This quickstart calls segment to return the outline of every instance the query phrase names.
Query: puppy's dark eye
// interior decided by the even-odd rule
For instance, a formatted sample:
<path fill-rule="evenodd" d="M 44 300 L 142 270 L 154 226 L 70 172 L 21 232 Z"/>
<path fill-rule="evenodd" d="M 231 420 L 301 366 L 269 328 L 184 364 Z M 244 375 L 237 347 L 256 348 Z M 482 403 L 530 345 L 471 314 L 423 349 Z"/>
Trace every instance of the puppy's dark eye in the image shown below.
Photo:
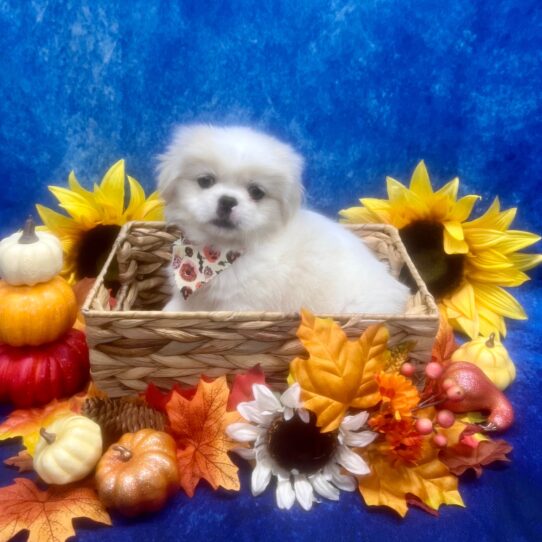
<path fill-rule="evenodd" d="M 253 184 L 248 187 L 248 192 L 251 198 L 256 201 L 260 200 L 266 195 L 264 190 L 260 187 L 257 185 Z"/>
<path fill-rule="evenodd" d="M 205 189 L 209 188 L 215 184 L 216 180 L 214 176 L 212 175 L 203 175 L 205 176 L 198 177 L 197 180 L 198 184 L 201 188 Z"/>

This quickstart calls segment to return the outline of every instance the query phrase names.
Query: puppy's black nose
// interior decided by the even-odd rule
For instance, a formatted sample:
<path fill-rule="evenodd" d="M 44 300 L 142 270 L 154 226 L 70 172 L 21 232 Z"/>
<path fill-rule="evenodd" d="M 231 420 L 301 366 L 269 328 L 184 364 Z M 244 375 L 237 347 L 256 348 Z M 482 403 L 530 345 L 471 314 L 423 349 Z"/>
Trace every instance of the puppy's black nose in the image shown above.
<path fill-rule="evenodd" d="M 220 218 L 224 218 L 229 217 L 233 208 L 238 205 L 238 201 L 236 198 L 228 196 L 221 196 L 218 202 L 217 214 Z"/>

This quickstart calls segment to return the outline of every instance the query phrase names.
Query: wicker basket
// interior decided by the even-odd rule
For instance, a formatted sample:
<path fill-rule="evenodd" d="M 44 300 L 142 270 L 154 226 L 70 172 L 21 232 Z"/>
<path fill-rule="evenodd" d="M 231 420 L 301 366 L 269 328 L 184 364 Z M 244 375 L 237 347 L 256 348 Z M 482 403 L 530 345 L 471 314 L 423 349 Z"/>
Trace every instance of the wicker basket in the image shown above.
<path fill-rule="evenodd" d="M 201 312 L 165 313 L 160 310 L 170 297 L 167 275 L 172 245 L 181 233 L 176 227 L 156 222 L 131 222 L 122 228 L 107 261 L 83 306 L 91 363 L 92 376 L 99 387 L 113 397 L 145 390 L 148 381 L 167 388 L 176 382 L 193 386 L 202 374 L 212 377 L 243 372 L 258 363 L 262 366 L 271 385 L 278 389 L 284 387 L 289 361 L 304 352 L 296 336 L 300 315 L 263 312 Z M 379 259 L 387 261 L 392 273 L 397 277 L 403 266 L 407 266 L 419 290 L 411 297 L 406 315 L 363 314 L 326 315 L 338 321 L 349 336 L 357 337 L 372 323 L 385 321 L 389 329 L 391 347 L 411 340 L 411 359 L 420 374 L 428 361 L 438 326 L 438 309 L 407 254 L 395 228 L 383 225 L 348 226 L 357 235 L 372 249 Z M 104 277 L 116 257 L 120 283 L 115 309 L 109 309 L 109 294 L 104 285 Z"/>

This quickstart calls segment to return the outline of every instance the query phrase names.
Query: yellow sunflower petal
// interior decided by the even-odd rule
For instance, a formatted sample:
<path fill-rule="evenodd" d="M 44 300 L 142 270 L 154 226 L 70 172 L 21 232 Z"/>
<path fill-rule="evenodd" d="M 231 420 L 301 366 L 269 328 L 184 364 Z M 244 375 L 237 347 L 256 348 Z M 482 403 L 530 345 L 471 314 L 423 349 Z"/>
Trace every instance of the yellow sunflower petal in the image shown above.
<path fill-rule="evenodd" d="M 478 283 L 474 284 L 475 297 L 478 303 L 497 314 L 509 318 L 522 320 L 528 318 L 522 307 L 516 299 L 502 288 L 498 286 Z"/>
<path fill-rule="evenodd" d="M 446 304 L 448 304 L 454 308 L 467 318 L 472 319 L 476 318 L 476 308 L 475 291 L 471 283 L 465 281 L 461 287 L 445 298 Z"/>
<path fill-rule="evenodd" d="M 404 185 L 395 179 L 391 177 L 386 177 L 386 183 L 388 196 L 390 201 L 398 200 L 402 201 L 406 199 L 411 195 L 414 196 L 414 194 Z"/>
<path fill-rule="evenodd" d="M 369 210 L 361 207 L 352 207 L 340 211 L 340 216 L 346 221 L 350 223 L 380 223 L 380 218 Z"/>
<path fill-rule="evenodd" d="M 538 254 L 526 254 L 518 253 L 508 255 L 508 257 L 513 264 L 516 268 L 522 271 L 527 271 L 533 268 L 542 263 L 542 255 Z"/>
<path fill-rule="evenodd" d="M 539 241 L 541 237 L 535 234 L 529 232 L 512 230 L 507 230 L 501 237 L 495 247 L 498 250 L 505 254 L 518 251 L 531 245 Z"/>
<path fill-rule="evenodd" d="M 426 166 L 423 160 L 418 163 L 412 175 L 410 185 L 410 190 L 417 194 L 419 196 L 423 198 L 427 198 L 433 195 L 433 191 Z"/>
<path fill-rule="evenodd" d="M 484 336 L 488 336 L 493 332 L 499 335 L 505 336 L 507 331 L 504 319 L 502 316 L 498 315 L 491 311 L 480 305 L 478 308 L 479 319 L 480 323 L 480 334 Z"/>
<path fill-rule="evenodd" d="M 469 318 L 462 315 L 457 315 L 453 316 L 449 313 L 449 309 L 445 306 L 445 311 L 448 320 L 454 329 L 465 334 L 471 338 L 474 338 L 478 336 L 480 331 L 479 322 L 479 317 L 477 312 L 474 318 Z"/>
<path fill-rule="evenodd" d="M 76 220 L 83 226 L 83 229 L 88 229 L 98 222 L 101 218 L 99 213 L 93 206 L 89 204 L 85 198 L 80 195 L 65 188 L 54 186 L 48 186 L 49 189 L 57 199 L 59 202 L 59 206 L 64 209 Z"/>
<path fill-rule="evenodd" d="M 445 230 L 453 239 L 461 241 L 464 240 L 464 235 L 461 223 L 457 221 L 447 221 L 443 223 Z"/>
<path fill-rule="evenodd" d="M 162 200 L 157 199 L 155 200 L 148 200 L 144 205 L 142 209 L 141 216 L 137 216 L 137 220 L 154 221 L 164 221 L 164 204 Z"/>
<path fill-rule="evenodd" d="M 82 187 L 78 181 L 74 171 L 70 171 L 68 178 L 68 183 L 70 190 L 82 196 L 89 201 L 93 202 L 94 199 L 92 191 L 88 191 Z"/>
<path fill-rule="evenodd" d="M 364 198 L 360 200 L 360 201 L 366 210 L 368 210 L 376 219 L 377 217 L 379 223 L 392 223 L 394 222 L 391 210 L 392 210 L 392 206 L 388 201 L 374 198 Z"/>
<path fill-rule="evenodd" d="M 465 223 L 464 227 L 468 229 L 471 228 L 480 228 L 504 231 L 508 228 L 515 218 L 517 209 L 513 208 L 500 212 L 500 202 L 497 196 L 484 214 L 478 218 Z"/>
<path fill-rule="evenodd" d="M 446 224 L 445 222 L 444 240 L 444 250 L 446 254 L 467 254 L 469 250 L 468 244 L 463 240 L 459 240 L 452 237 L 446 228 Z"/>
<path fill-rule="evenodd" d="M 431 200 L 427 200 L 429 209 L 428 217 L 431 221 L 440 223 L 445 221 L 449 219 L 450 211 L 453 207 L 453 201 L 445 196 L 440 196 L 435 194 Z"/>
<path fill-rule="evenodd" d="M 131 176 L 127 176 L 130 189 L 130 198 L 129 203 L 125 211 L 124 216 L 126 221 L 134 220 L 136 216 L 141 210 L 141 208 L 145 202 L 145 194 L 143 189 L 139 182 Z"/>
<path fill-rule="evenodd" d="M 61 239 L 67 236 L 77 235 L 83 230 L 79 224 L 71 219 L 44 206 L 37 203 L 36 208 L 38 213 L 44 225 L 54 234 Z"/>
<path fill-rule="evenodd" d="M 481 198 L 477 195 L 468 195 L 458 200 L 450 214 L 450 219 L 460 222 L 464 222 L 469 217 L 476 202 Z"/>
<path fill-rule="evenodd" d="M 121 217 L 124 209 L 124 197 L 125 175 L 125 164 L 124 160 L 119 160 L 107 171 L 100 185 L 96 200 L 100 203 L 105 205 L 111 209 L 111 214 L 117 217 Z"/>
<path fill-rule="evenodd" d="M 435 192 L 435 196 L 444 197 L 451 201 L 455 201 L 457 197 L 459 186 L 459 179 L 456 177 L 444 185 L 442 188 Z"/>
<path fill-rule="evenodd" d="M 467 274 L 468 279 L 474 281 L 489 284 L 493 284 L 506 287 L 517 287 L 529 280 L 529 276 L 517 269 L 511 268 L 512 269 L 498 270 L 469 270 Z"/>
<path fill-rule="evenodd" d="M 504 233 L 498 230 L 481 228 L 471 229 L 466 229 L 466 223 L 463 223 L 463 229 L 465 238 L 472 252 L 493 247 L 499 243 L 503 239 Z"/>
<path fill-rule="evenodd" d="M 469 254 L 468 264 L 468 268 L 490 271 L 509 269 L 515 267 L 513 262 L 510 257 L 499 252 L 493 249 L 488 249 Z"/>
<path fill-rule="evenodd" d="M 413 192 L 391 177 L 387 177 L 387 189 L 390 201 L 398 206 L 396 208 L 403 213 L 408 213 L 411 221 L 418 219 L 423 219 L 428 217 L 428 207 L 425 201 Z"/>
<path fill-rule="evenodd" d="M 390 212 L 391 206 L 389 202 L 385 200 L 374 198 L 361 198 L 360 202 L 365 208 L 377 214 L 383 213 L 385 214 Z"/>

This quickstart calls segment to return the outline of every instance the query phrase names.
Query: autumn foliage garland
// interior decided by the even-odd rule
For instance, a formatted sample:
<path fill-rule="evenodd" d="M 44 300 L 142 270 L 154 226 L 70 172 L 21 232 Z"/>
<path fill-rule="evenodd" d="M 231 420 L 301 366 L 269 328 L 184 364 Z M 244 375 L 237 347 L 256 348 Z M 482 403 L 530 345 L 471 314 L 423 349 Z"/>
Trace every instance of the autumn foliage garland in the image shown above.
<path fill-rule="evenodd" d="M 504 441 L 491 441 L 475 424 L 476 418 L 457 415 L 448 424 L 441 423 L 437 404 L 431 404 L 438 383 L 430 378 L 424 390 L 418 390 L 397 365 L 398 351 L 402 363 L 408 363 L 408 348 L 391 350 L 387 346 L 388 334 L 385 326 L 371 326 L 357 340 L 349 340 L 334 320 L 318 318 L 304 310 L 298 335 L 309 356 L 291 361 L 289 387 L 279 400 L 265 385 L 265 378 L 259 367 L 237 376 L 230 391 L 225 376 L 212 380 L 203 377 L 194 389 L 176 387 L 165 393 L 150 385 L 143 397 L 132 399 L 166 412 L 169 431 L 176 443 L 181 487 L 191 498 L 202 478 L 215 489 L 240 490 L 238 470 L 228 454 L 234 450 L 246 458 L 257 457 L 252 451 L 265 442 L 267 458 L 278 465 L 281 507 L 289 508 L 297 501 L 307 510 L 315 499 L 313 493 L 336 500 L 340 491 L 358 489 L 366 505 L 390 507 L 403 517 L 413 504 L 435 514 L 443 503 L 464 506 L 458 488 L 458 476 L 470 468 L 479 475 L 483 467 L 496 460 L 506 460 L 511 447 Z M 13 485 L 0 489 L 0 500 L 9 499 L 15 505 L 0 512 L 0 535 L 15 535 L 19 530 L 30 529 L 30 541 L 62 540 L 73 534 L 72 519 L 84 516 L 104 524 L 111 524 L 111 519 L 97 496 L 91 478 L 69 486 L 42 491 L 33 481 L 17 479 Z M 79 412 L 87 397 L 104 396 L 91 386 L 86 392 L 65 401 L 54 401 L 43 409 L 15 410 L 0 427 L 0 440 L 22 436 L 25 450 L 5 463 L 28 471 L 41 428 L 62 416 Z M 451 328 L 443 320 L 433 353 L 433 365 L 446 366 L 455 347 Z M 27 525 L 16 510 L 30 506 L 39 520 Z M 318 446 L 318 459 L 295 466 L 300 457 L 299 445 L 305 462 L 313 446 Z M 233 433 L 241 438 L 233 438 L 229 427 L 247 428 L 256 419 L 260 427 Z M 305 434 L 304 443 L 288 439 L 292 430 Z M 418 420 L 428 420 L 431 432 L 422 431 Z M 255 494 L 264 490 L 269 481 L 259 480 L 259 490 Z M 252 484 L 258 483 L 257 462 Z"/>

